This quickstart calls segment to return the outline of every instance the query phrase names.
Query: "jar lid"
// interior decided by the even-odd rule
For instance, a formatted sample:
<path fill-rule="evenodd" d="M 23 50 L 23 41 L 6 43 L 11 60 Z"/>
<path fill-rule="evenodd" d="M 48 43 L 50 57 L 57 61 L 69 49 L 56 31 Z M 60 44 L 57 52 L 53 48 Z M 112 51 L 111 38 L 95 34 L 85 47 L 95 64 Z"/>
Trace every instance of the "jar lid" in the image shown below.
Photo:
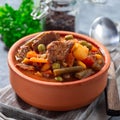
<path fill-rule="evenodd" d="M 34 19 L 40 19 L 40 20 L 46 16 L 47 16 L 49 12 L 48 13 L 49 9 L 51 9 L 55 11 L 64 12 L 73 10 L 73 7 L 75 3 L 76 5 L 76 0 L 40 0 L 40 2 L 39 7 L 38 7 L 34 10 L 33 11 L 31 14 L 31 15 L 33 18 Z"/>
<path fill-rule="evenodd" d="M 34 19 L 40 19 L 40 20 L 46 16 L 47 16 L 49 8 L 49 2 L 50 4 L 52 0 L 40 0 L 39 5 L 37 8 L 32 11 L 31 15 L 33 18 Z"/>

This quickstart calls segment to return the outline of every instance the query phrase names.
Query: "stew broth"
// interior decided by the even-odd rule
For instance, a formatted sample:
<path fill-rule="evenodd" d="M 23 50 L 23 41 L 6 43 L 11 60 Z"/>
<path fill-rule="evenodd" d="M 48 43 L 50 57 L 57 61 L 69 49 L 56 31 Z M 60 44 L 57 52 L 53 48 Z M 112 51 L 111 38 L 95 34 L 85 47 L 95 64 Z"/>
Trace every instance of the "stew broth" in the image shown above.
<path fill-rule="evenodd" d="M 33 38 L 22 45 L 17 51 L 16 56 L 15 54 L 16 62 L 16 67 L 24 74 L 28 76 L 37 80 L 47 81 L 52 82 L 66 82 L 75 80 L 79 80 L 85 78 L 94 74 L 101 70 L 104 64 L 104 57 L 98 48 L 94 45 L 85 40 L 81 40 L 77 38 L 70 34 L 68 35 L 62 36 L 56 32 L 44 32 L 40 34 L 39 34 Z"/>

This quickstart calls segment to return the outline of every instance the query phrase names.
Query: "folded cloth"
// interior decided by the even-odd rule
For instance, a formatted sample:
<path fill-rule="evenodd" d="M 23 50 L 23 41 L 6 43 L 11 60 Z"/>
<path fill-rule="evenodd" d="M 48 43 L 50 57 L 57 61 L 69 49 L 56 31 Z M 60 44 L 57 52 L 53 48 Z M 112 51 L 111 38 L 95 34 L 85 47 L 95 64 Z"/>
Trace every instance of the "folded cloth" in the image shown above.
<path fill-rule="evenodd" d="M 6 117 L 5 115 L 0 112 L 0 120 L 14 120 L 16 119 Z"/>
<path fill-rule="evenodd" d="M 11 84 L 0 90 L 0 115 L 1 119 L 0 120 L 37 120 L 102 120 L 106 120 L 111 116 L 107 116 L 106 111 L 105 97 L 104 92 L 94 101 L 89 105 L 85 107 L 79 109 L 63 112 L 58 112 L 48 111 L 40 109 L 38 109 L 30 105 L 29 105 L 19 98 L 14 91 L 11 86 Z M 119 50 L 117 50 L 111 53 L 111 57 L 115 65 L 117 76 L 118 74 L 117 78 L 119 78 L 120 77 L 119 72 L 120 74 L 120 64 L 119 66 L 120 60 L 120 54 Z"/>

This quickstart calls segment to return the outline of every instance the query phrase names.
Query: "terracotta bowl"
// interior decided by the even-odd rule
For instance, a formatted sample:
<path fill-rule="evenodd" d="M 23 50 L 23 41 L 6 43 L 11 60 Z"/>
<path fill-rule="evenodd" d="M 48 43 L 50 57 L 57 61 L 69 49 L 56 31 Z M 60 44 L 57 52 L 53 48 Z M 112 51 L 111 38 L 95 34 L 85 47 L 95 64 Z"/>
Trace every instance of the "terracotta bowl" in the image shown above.
<path fill-rule="evenodd" d="M 103 45 L 89 37 L 84 35 L 71 32 L 63 31 L 56 31 L 62 35 L 71 34 L 75 36 L 77 38 L 84 39 L 99 47 L 103 54 L 105 58 L 105 64 L 101 70 L 95 74 L 91 76 L 81 80 L 79 80 L 68 82 L 59 83 L 53 82 L 39 81 L 29 77 L 25 75 L 21 72 L 15 67 L 15 53 L 20 45 L 21 45 L 27 40 L 38 34 L 38 33 L 26 36 L 17 41 L 10 49 L 8 55 L 8 62 L 10 73 L 10 81 L 13 88 L 17 95 L 23 100 L 27 103 L 38 108 L 47 110 L 58 111 L 62 111 L 71 110 L 85 106 L 89 105 L 92 102 L 103 92 L 105 87 L 106 87 L 107 81 L 107 75 L 108 69 L 110 65 L 110 57 L 109 53 L 105 47 Z"/>

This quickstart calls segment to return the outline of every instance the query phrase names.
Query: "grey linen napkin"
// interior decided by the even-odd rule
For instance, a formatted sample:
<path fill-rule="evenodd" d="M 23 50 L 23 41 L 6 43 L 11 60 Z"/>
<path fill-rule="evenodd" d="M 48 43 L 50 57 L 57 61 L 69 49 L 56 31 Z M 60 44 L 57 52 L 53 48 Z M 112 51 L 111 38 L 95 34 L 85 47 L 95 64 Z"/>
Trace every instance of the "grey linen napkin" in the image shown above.
<path fill-rule="evenodd" d="M 10 85 L 6 87 L 0 91 L 0 112 L 1 112 L 5 115 L 9 117 L 11 117 L 18 120 L 29 120 L 27 119 L 32 120 L 82 120 L 87 119 L 87 116 L 89 116 L 97 103 L 98 103 L 99 99 L 98 97 L 91 105 L 90 103 L 90 105 L 83 108 L 70 111 L 62 112 L 46 111 L 47 110 L 38 109 L 29 105 L 23 101 L 17 96 L 13 90 Z"/>
<path fill-rule="evenodd" d="M 29 105 L 23 101 L 17 96 L 13 90 L 10 85 L 4 88 L 0 91 L 0 112 L 6 116 L 4 117 L 9 117 L 9 119 L 8 120 L 11 118 L 13 118 L 17 120 L 93 120 L 91 115 L 93 115 L 93 117 L 99 118 L 100 115 L 101 117 L 107 119 L 108 117 L 105 112 L 104 95 L 104 93 L 103 93 L 92 103 L 90 105 L 83 108 L 70 111 L 62 112 L 57 112 L 49 111 L 38 109 Z M 100 119 L 95 119 L 98 120 L 102 120 Z M 100 113 L 102 112 L 103 114 Z M 98 114 L 99 113 L 101 114 Z"/>
<path fill-rule="evenodd" d="M 45 111 L 47 110 L 38 109 L 29 105 L 23 101 L 16 95 L 14 91 L 10 85 L 9 85 L 4 88 L 0 90 L 0 115 L 1 119 L 0 120 L 102 120 L 106 120 L 111 116 L 107 116 L 106 111 L 105 96 L 104 92 L 94 101 L 89 105 L 85 107 L 79 109 L 63 112 Z M 120 79 L 120 64 L 119 66 L 120 60 L 120 54 L 119 50 L 117 50 L 111 53 L 111 57 L 115 65 L 116 72 L 117 76 L 117 79 Z"/>

